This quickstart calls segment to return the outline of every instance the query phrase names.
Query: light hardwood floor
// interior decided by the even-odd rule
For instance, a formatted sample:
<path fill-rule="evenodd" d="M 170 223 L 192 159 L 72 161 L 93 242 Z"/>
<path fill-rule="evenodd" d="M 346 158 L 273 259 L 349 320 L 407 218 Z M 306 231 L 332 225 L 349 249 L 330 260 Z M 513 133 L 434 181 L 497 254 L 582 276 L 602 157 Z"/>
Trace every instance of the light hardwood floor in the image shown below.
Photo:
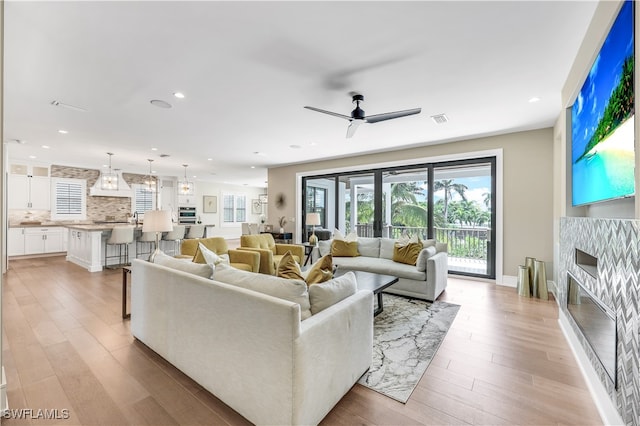
<path fill-rule="evenodd" d="M 68 420 L 4 419 L 3 424 L 74 424 L 97 425 L 142 424 L 219 424 L 242 425 L 248 422 L 216 398 L 132 337 L 129 330 L 129 321 L 121 318 L 121 270 L 92 273 L 65 261 L 64 257 L 12 260 L 4 282 L 3 305 L 3 353 L 10 408 L 70 410 Z M 524 424 L 531 425 L 602 424 L 576 363 L 557 323 L 556 303 L 517 297 L 514 289 L 488 283 L 450 278 L 447 291 L 440 299 L 461 305 L 461 309 L 438 352 L 407 403 L 402 404 L 356 384 L 322 422 L 327 425 L 340 424 L 402 425 L 409 424 Z"/>

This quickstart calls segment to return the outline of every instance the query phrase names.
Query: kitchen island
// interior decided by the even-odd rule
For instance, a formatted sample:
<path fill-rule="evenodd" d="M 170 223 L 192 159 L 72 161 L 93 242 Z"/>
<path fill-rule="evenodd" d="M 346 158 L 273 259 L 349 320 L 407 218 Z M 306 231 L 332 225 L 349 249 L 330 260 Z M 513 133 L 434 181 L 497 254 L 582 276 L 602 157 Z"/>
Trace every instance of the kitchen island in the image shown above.
<path fill-rule="evenodd" d="M 120 226 L 125 225 L 122 223 L 96 223 L 92 224 L 69 224 L 63 225 L 67 228 L 68 238 L 67 253 L 66 260 L 76 264 L 86 269 L 90 272 L 97 272 L 102 270 L 106 266 L 110 266 L 104 264 L 105 255 L 104 250 L 107 247 L 107 256 L 117 256 L 118 250 L 117 246 L 106 246 L 106 242 L 110 236 L 112 229 L 116 226 Z M 142 234 L 142 224 L 135 226 L 134 233 L 134 242 L 129 245 L 129 258 L 127 263 L 137 256 L 135 240 Z M 214 225 L 205 225 L 208 234 Z M 190 226 L 186 225 L 187 232 Z"/>
<path fill-rule="evenodd" d="M 105 224 L 75 224 L 65 225 L 68 233 L 68 240 L 66 260 L 76 264 L 86 269 L 90 272 L 94 272 L 101 271 L 104 266 L 104 258 L 105 242 L 110 237 L 112 229 L 119 224 L 103 223 Z M 129 254 L 131 259 L 136 257 L 136 250 L 135 238 L 141 233 L 142 225 L 137 225 L 134 230 L 134 243 L 130 244 Z M 116 256 L 117 248 L 109 246 L 107 256 Z"/>

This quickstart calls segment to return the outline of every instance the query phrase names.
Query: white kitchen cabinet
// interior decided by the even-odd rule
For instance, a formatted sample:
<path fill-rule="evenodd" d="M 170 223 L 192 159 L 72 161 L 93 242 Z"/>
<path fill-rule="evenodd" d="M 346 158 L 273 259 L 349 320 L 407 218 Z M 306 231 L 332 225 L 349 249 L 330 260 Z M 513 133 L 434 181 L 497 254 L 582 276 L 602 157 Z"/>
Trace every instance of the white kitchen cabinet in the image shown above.
<path fill-rule="evenodd" d="M 64 228 L 60 227 L 33 227 L 33 228 L 24 228 L 24 242 L 25 254 L 37 254 L 63 252 L 64 251 L 63 242 L 63 234 Z"/>
<path fill-rule="evenodd" d="M 8 256 L 19 256 L 25 254 L 25 243 L 24 228 L 8 228 L 7 247 L 7 252 Z"/>
<path fill-rule="evenodd" d="M 46 210 L 50 210 L 50 196 L 51 192 L 50 185 L 50 178 L 47 176 L 35 176 L 29 175 L 9 174 L 8 181 L 8 209 L 23 209 Z"/>

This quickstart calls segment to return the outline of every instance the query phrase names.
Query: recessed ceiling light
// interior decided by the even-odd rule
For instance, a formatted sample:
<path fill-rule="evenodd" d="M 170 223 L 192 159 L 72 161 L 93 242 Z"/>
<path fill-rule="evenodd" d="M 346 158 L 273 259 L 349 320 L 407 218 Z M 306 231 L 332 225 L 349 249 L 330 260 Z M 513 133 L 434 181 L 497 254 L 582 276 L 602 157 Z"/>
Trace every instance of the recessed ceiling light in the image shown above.
<path fill-rule="evenodd" d="M 312 146 L 316 146 L 318 144 L 316 142 L 312 142 L 308 145 Z"/>
<path fill-rule="evenodd" d="M 169 154 L 160 154 L 159 157 L 162 158 L 166 158 L 170 156 Z"/>
<path fill-rule="evenodd" d="M 68 132 L 68 131 L 61 129 L 57 131 L 59 132 L 57 133 L 63 134 L 67 134 Z"/>
<path fill-rule="evenodd" d="M 207 158 L 207 161 L 211 161 L 214 159 L 210 158 Z"/>
<path fill-rule="evenodd" d="M 302 147 L 299 145 L 294 144 L 289 146 L 289 147 L 293 149 L 299 149 Z"/>
<path fill-rule="evenodd" d="M 181 92 L 176 92 L 175 91 L 174 96 L 177 98 L 181 99 L 185 98 L 185 95 Z"/>
<path fill-rule="evenodd" d="M 266 153 L 257 151 L 252 153 L 255 155 L 262 156 L 266 156 Z"/>
<path fill-rule="evenodd" d="M 533 97 L 528 100 L 529 103 L 533 103 L 537 102 L 541 100 L 539 97 Z"/>
<path fill-rule="evenodd" d="M 152 151 L 157 151 L 157 148 L 151 148 Z"/>
<path fill-rule="evenodd" d="M 33 159 L 38 158 L 34 155 L 29 155 L 30 160 L 31 159 Z"/>
<path fill-rule="evenodd" d="M 47 149 L 49 149 L 51 147 L 47 145 L 42 145 L 42 148 Z"/>
<path fill-rule="evenodd" d="M 151 100 L 150 102 L 151 104 L 160 108 L 164 108 L 167 109 L 172 107 L 172 105 L 165 101 L 161 100 Z"/>
<path fill-rule="evenodd" d="M 255 166 L 250 166 L 251 169 L 255 169 Z"/>

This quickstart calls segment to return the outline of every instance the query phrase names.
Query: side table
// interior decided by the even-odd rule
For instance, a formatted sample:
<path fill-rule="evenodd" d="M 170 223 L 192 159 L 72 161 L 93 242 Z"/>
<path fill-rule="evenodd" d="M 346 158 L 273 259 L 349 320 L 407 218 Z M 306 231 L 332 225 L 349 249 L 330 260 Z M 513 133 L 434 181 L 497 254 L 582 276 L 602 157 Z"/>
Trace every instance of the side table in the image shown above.
<path fill-rule="evenodd" d="M 127 278 L 131 273 L 131 267 L 125 265 L 122 269 L 122 318 L 127 319 L 131 317 L 131 313 L 127 313 Z"/>
<path fill-rule="evenodd" d="M 309 262 L 313 263 L 312 256 L 313 250 L 318 246 L 306 242 L 301 244 L 304 246 L 304 247 L 306 259 L 305 260 L 303 266 L 306 266 Z"/>

